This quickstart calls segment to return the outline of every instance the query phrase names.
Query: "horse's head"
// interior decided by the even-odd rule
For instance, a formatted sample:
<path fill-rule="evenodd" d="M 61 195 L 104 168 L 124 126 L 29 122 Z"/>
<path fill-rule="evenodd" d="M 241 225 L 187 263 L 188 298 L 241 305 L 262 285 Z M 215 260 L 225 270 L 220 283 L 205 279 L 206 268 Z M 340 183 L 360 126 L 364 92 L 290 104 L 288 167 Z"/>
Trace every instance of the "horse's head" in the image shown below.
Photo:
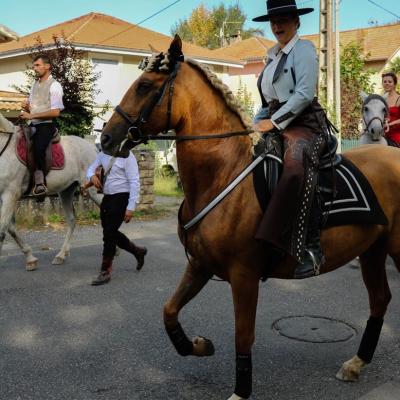
<path fill-rule="evenodd" d="M 388 106 L 386 100 L 381 96 L 376 94 L 372 94 L 368 95 L 361 91 L 361 96 L 363 100 L 362 112 L 363 118 L 364 128 L 364 132 L 368 134 L 372 141 L 378 141 L 384 136 L 385 130 L 385 121 L 388 116 Z"/>
<path fill-rule="evenodd" d="M 165 132 L 176 127 L 182 114 L 181 108 L 185 102 L 179 101 L 180 91 L 177 75 L 183 61 L 182 44 L 181 39 L 176 34 L 167 53 L 161 52 L 143 60 L 138 67 L 144 71 L 128 90 L 103 131 L 101 138 L 101 144 L 104 152 L 112 155 L 127 156 L 129 149 L 142 142 L 145 135 Z M 172 98 L 174 98 L 174 106 L 172 107 Z"/>

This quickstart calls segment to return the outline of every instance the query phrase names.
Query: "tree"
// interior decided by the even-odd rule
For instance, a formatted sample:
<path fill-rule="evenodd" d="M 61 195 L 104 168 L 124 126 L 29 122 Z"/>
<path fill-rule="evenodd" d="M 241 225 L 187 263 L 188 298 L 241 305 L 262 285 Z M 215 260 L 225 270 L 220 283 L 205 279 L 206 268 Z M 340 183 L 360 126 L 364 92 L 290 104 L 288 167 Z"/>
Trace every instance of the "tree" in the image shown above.
<path fill-rule="evenodd" d="M 236 93 L 236 97 L 238 101 L 243 107 L 245 111 L 251 119 L 254 115 L 254 102 L 252 98 L 251 92 L 248 91 L 247 86 L 243 83 L 241 79 L 239 79 L 239 85 L 238 89 Z"/>
<path fill-rule="evenodd" d="M 361 121 L 362 111 L 362 100 L 360 94 L 361 90 L 367 93 L 372 93 L 375 87 L 371 82 L 371 76 L 375 73 L 371 70 L 365 70 L 365 63 L 369 55 L 364 56 L 362 47 L 359 43 L 352 42 L 343 47 L 340 59 L 341 95 L 341 119 L 342 137 L 349 139 L 359 136 L 359 125 Z"/>
<path fill-rule="evenodd" d="M 83 136 L 91 133 L 93 124 L 93 119 L 106 113 L 110 106 L 109 103 L 99 108 L 96 104 L 94 98 L 100 92 L 96 87 L 96 82 L 99 78 L 101 74 L 95 72 L 92 63 L 85 57 L 85 53 L 76 49 L 72 43 L 67 40 L 64 36 L 59 37 L 54 34 L 53 39 L 54 45 L 46 47 L 38 36 L 35 45 L 29 48 L 29 55 L 32 60 L 38 55 L 46 55 L 52 60 L 52 67 L 51 74 L 60 83 L 63 88 L 64 93 L 63 100 L 65 108 L 56 120 L 56 124 L 61 134 L 70 135 Z M 22 93 L 28 94 L 35 79 L 35 74 L 30 65 L 27 65 L 27 69 L 25 73 L 27 80 L 27 84 L 20 86 L 14 85 L 15 89 Z"/>
<path fill-rule="evenodd" d="M 193 10 L 190 16 L 186 19 L 180 19 L 171 30 L 172 35 L 178 34 L 184 40 L 206 48 L 215 49 L 221 47 L 223 43 L 226 39 L 236 35 L 239 30 L 243 39 L 258 35 L 263 35 L 263 30 L 259 29 L 245 29 L 244 27 L 247 17 L 242 10 L 239 4 L 226 7 L 222 2 L 219 6 L 215 6 L 211 10 L 207 9 L 205 5 L 201 4 Z"/>

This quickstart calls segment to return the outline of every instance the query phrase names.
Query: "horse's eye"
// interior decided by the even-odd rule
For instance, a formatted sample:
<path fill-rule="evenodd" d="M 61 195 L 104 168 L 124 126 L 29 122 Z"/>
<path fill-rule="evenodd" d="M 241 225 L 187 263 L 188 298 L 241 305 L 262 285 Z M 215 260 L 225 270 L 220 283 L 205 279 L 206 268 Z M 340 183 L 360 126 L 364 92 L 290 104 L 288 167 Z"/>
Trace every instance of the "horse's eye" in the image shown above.
<path fill-rule="evenodd" d="M 367 112 L 369 111 L 368 107 L 364 107 L 364 111 Z"/>
<path fill-rule="evenodd" d="M 383 112 L 385 115 L 386 111 L 386 108 L 383 108 L 382 110 L 382 114 Z"/>
<path fill-rule="evenodd" d="M 143 81 L 139 83 L 137 87 L 137 91 L 139 94 L 143 94 L 147 93 L 151 89 L 153 85 L 152 82 L 148 81 Z"/>

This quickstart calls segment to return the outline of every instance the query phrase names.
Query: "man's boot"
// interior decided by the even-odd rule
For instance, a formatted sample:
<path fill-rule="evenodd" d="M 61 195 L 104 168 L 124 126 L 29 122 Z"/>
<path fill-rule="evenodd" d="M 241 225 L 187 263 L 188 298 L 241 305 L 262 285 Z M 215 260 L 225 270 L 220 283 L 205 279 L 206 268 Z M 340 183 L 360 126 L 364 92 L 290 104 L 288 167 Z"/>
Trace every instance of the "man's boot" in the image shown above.
<path fill-rule="evenodd" d="M 37 169 L 34 173 L 34 181 L 35 185 L 33 189 L 32 193 L 36 198 L 38 202 L 43 201 L 45 197 L 47 192 L 47 188 L 45 185 L 44 180 L 44 176 L 43 171 Z"/>
<path fill-rule="evenodd" d="M 101 267 L 101 271 L 97 278 L 93 280 L 91 284 L 94 286 L 102 285 L 108 283 L 111 279 L 112 265 L 114 256 L 103 256 L 102 264 Z"/>
<path fill-rule="evenodd" d="M 147 255 L 147 251 L 146 247 L 141 247 L 137 246 L 131 241 L 130 240 L 129 245 L 127 251 L 135 256 L 137 263 L 136 268 L 138 271 L 141 270 L 144 264 L 144 260 L 146 253 Z"/>
<path fill-rule="evenodd" d="M 299 264 L 296 268 L 294 275 L 294 279 L 304 279 L 310 277 L 315 276 L 320 274 L 320 267 L 325 263 L 325 258 L 322 252 L 320 240 L 320 229 L 310 232 L 309 239 L 306 248 L 305 255 L 303 263 Z"/>

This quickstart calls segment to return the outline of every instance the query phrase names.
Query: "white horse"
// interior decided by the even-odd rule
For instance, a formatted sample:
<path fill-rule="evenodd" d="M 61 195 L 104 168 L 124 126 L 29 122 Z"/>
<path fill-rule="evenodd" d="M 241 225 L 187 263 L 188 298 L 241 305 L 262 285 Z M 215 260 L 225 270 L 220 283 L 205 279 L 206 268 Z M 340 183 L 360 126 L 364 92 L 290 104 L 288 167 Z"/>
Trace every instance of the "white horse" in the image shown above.
<path fill-rule="evenodd" d="M 387 141 L 384 136 L 385 134 L 386 121 L 388 116 L 388 106 L 384 97 L 376 94 L 371 94 L 369 95 L 362 91 L 360 94 L 363 100 L 362 114 L 363 122 L 363 130 L 360 137 L 359 142 L 360 145 L 367 144 L 375 144 L 388 145 Z"/>
<path fill-rule="evenodd" d="M 26 256 L 26 269 L 30 271 L 36 269 L 38 264 L 38 259 L 33 256 L 31 247 L 24 242 L 16 231 L 15 222 L 15 214 L 17 202 L 28 187 L 29 181 L 29 173 L 27 167 L 18 160 L 16 153 L 16 144 L 18 127 L 14 125 L 0 114 L 0 256 L 7 230 Z M 53 260 L 51 264 L 62 264 L 69 253 L 71 238 L 76 224 L 73 199 L 77 184 L 83 184 L 88 166 L 92 163 L 97 154 L 95 146 L 76 136 L 62 136 L 61 141 L 65 156 L 65 167 L 61 170 L 51 170 L 46 179 L 49 194 L 59 194 L 63 209 L 65 213 L 68 228 L 64 242 L 59 252 Z M 100 204 L 101 197 L 96 193 L 96 189 L 92 187 L 87 191 L 90 197 L 96 204 Z"/>

